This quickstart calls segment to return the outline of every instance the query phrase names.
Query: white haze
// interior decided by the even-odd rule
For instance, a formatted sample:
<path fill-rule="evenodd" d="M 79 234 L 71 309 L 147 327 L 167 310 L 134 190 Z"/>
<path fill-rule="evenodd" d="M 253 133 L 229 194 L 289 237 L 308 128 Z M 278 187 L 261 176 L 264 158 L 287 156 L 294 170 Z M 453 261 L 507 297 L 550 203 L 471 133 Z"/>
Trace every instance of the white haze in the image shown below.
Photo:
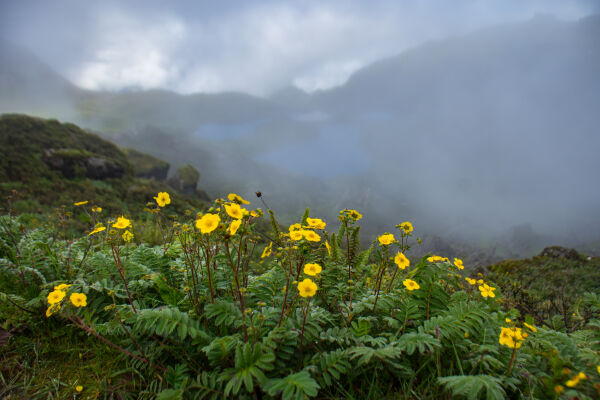
<path fill-rule="evenodd" d="M 420 232 L 443 237 L 436 250 L 449 243 L 468 243 L 500 257 L 539 251 L 541 246 L 555 244 L 597 246 L 600 241 L 600 188 L 597 184 L 600 110 L 600 20 L 597 3 L 589 1 L 551 1 L 313 2 L 235 2 L 208 7 L 195 2 L 116 2 L 86 3 L 64 0 L 56 2 L 3 3 L 0 17 L 0 112 L 24 112 L 78 123 L 122 144 L 162 157 L 175 167 L 192 162 L 201 172 L 200 187 L 217 197 L 233 190 L 248 198 L 261 189 L 273 208 L 295 219 L 307 206 L 333 224 L 338 209 L 346 207 L 360 209 L 370 234 L 394 229 L 394 224 L 411 219 Z M 509 252 L 493 253 L 498 246 Z"/>

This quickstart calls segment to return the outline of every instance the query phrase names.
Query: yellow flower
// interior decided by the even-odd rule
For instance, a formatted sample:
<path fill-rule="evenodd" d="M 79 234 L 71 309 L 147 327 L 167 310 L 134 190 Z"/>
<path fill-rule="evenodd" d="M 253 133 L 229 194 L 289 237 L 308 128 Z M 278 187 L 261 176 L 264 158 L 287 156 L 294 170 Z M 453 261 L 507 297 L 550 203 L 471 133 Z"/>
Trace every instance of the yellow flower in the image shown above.
<path fill-rule="evenodd" d="M 405 269 L 410 265 L 410 261 L 409 260 L 403 253 L 400 252 L 399 251 L 395 257 L 394 261 L 400 269 L 404 270 Z"/>
<path fill-rule="evenodd" d="M 484 281 L 481 279 L 480 279 L 475 282 L 478 284 L 484 284 Z"/>
<path fill-rule="evenodd" d="M 229 193 L 227 197 L 229 201 L 235 202 L 241 204 L 250 204 L 250 202 L 246 200 L 245 200 L 240 196 L 236 194 L 232 193 Z"/>
<path fill-rule="evenodd" d="M 46 317 L 50 317 L 53 314 L 59 311 L 61 307 L 59 303 L 54 303 L 56 304 L 51 304 L 48 308 L 46 312 Z"/>
<path fill-rule="evenodd" d="M 303 235 L 307 241 L 317 242 L 321 240 L 321 238 L 318 234 L 313 231 L 309 230 L 305 230 L 303 231 Z"/>
<path fill-rule="evenodd" d="M 463 261 L 461 259 L 455 258 L 454 259 L 454 264 L 459 270 L 463 270 L 464 268 Z"/>
<path fill-rule="evenodd" d="M 435 262 L 442 261 L 443 259 L 442 257 L 435 255 L 428 257 L 427 260 L 429 262 Z"/>
<path fill-rule="evenodd" d="M 289 232 L 298 231 L 303 230 L 301 224 L 297 223 L 290 225 L 289 230 Z"/>
<path fill-rule="evenodd" d="M 272 252 L 272 242 L 270 242 L 268 246 L 265 247 L 261 256 L 261 258 L 264 258 L 269 256 Z"/>
<path fill-rule="evenodd" d="M 464 334 L 464 338 L 469 338 L 469 336 L 470 336 L 468 331 L 465 331 Z"/>
<path fill-rule="evenodd" d="M 325 241 L 325 246 L 327 250 L 329 256 L 330 254 L 331 256 L 331 248 L 328 242 L 329 241 Z"/>
<path fill-rule="evenodd" d="M 241 208 L 239 204 L 235 203 L 230 203 L 232 204 L 225 204 L 225 207 L 224 205 L 226 211 L 229 216 L 235 219 L 239 219 L 243 218 L 245 209 Z"/>
<path fill-rule="evenodd" d="M 471 285 L 475 285 L 477 283 L 476 280 L 468 277 L 466 277 L 465 280 Z"/>
<path fill-rule="evenodd" d="M 378 237 L 380 244 L 384 245 L 388 245 L 394 242 L 395 240 L 394 235 L 390 233 L 386 233 Z"/>
<path fill-rule="evenodd" d="M 228 228 L 228 232 L 231 236 L 235 235 L 235 234 L 240 226 L 242 221 L 240 219 L 236 219 L 231 222 L 229 227 Z"/>
<path fill-rule="evenodd" d="M 597 369 L 598 374 L 600 374 L 600 364 L 599 366 L 598 364 Z"/>
<path fill-rule="evenodd" d="M 505 318 L 505 322 L 507 323 L 511 323 L 512 322 L 510 318 Z"/>
<path fill-rule="evenodd" d="M 495 293 L 494 292 L 495 288 L 491 287 L 488 285 L 484 283 L 483 286 L 478 286 L 482 296 L 486 298 L 488 297 L 493 298 L 495 297 Z"/>
<path fill-rule="evenodd" d="M 102 212 L 102 208 L 98 206 L 93 206 L 95 207 L 92 207 L 91 211 L 97 213 L 98 213 Z"/>
<path fill-rule="evenodd" d="M 410 234 L 413 230 L 413 225 L 411 224 L 412 223 L 407 221 L 400 224 L 400 228 L 404 231 L 405 234 Z"/>
<path fill-rule="evenodd" d="M 556 394 L 560 395 L 560 394 L 564 392 L 564 387 L 561 385 L 556 385 L 554 389 Z"/>
<path fill-rule="evenodd" d="M 201 232 L 203 234 L 209 233 L 215 230 L 218 226 L 220 222 L 220 218 L 217 214 L 206 213 L 201 218 L 196 220 L 196 226 Z"/>
<path fill-rule="evenodd" d="M 79 385 L 77 387 L 76 385 L 76 390 L 77 392 L 81 392 L 83 390 L 83 386 Z"/>
<path fill-rule="evenodd" d="M 498 341 L 501 345 L 509 347 L 512 349 L 516 349 L 520 348 L 524 338 L 520 336 L 520 331 L 518 336 L 516 330 L 520 328 L 508 328 L 502 327 L 501 330 L 499 338 L 498 336 Z"/>
<path fill-rule="evenodd" d="M 47 295 L 47 300 L 49 304 L 55 304 L 60 302 L 65 296 L 65 292 L 62 290 L 55 290 L 51 292 Z"/>
<path fill-rule="evenodd" d="M 131 221 L 128 219 L 122 216 L 120 217 L 118 217 L 117 223 L 113 224 L 112 227 L 114 228 L 121 229 L 125 229 L 131 226 Z"/>
<path fill-rule="evenodd" d="M 123 240 L 126 242 L 130 242 L 131 240 L 134 236 L 129 230 L 126 230 L 122 235 Z"/>
<path fill-rule="evenodd" d="M 347 209 L 343 211 L 352 219 L 356 221 L 360 220 L 363 216 L 358 211 L 354 210 L 349 210 Z"/>
<path fill-rule="evenodd" d="M 419 289 L 420 287 L 416 281 L 409 279 L 405 279 L 403 282 L 404 286 L 410 291 Z"/>
<path fill-rule="evenodd" d="M 304 235 L 304 231 L 302 230 L 293 230 L 295 231 L 290 231 L 289 235 L 292 240 L 297 241 L 302 239 Z"/>
<path fill-rule="evenodd" d="M 299 293 L 301 297 L 311 297 L 315 295 L 317 291 L 318 287 L 316 283 L 314 283 L 311 279 L 307 278 L 300 282 L 299 282 L 297 288 L 298 286 Z"/>
<path fill-rule="evenodd" d="M 324 229 L 326 225 L 326 223 L 320 219 L 318 218 L 307 218 L 306 221 L 307 222 L 309 227 L 315 229 Z"/>
<path fill-rule="evenodd" d="M 72 304 L 76 307 L 83 307 L 87 306 L 87 298 L 85 294 L 81 293 L 72 293 L 69 298 Z"/>
<path fill-rule="evenodd" d="M 87 199 L 86 201 L 82 201 L 74 203 L 75 206 L 80 206 L 84 205 L 88 203 Z"/>
<path fill-rule="evenodd" d="M 253 209 L 250 213 L 250 216 L 254 218 L 258 217 L 260 215 L 254 210 Z"/>
<path fill-rule="evenodd" d="M 525 339 L 524 333 L 523 335 L 521 328 L 511 327 L 501 327 L 501 332 L 499 338 L 499 343 L 506 346 L 510 348 L 517 349 L 521 347 L 522 343 Z"/>
<path fill-rule="evenodd" d="M 106 229 L 105 225 L 104 227 L 101 223 L 97 225 L 96 226 L 88 235 L 89 236 L 93 235 L 94 234 L 105 230 Z"/>
<path fill-rule="evenodd" d="M 522 324 L 533 332 L 537 332 L 537 329 L 533 326 L 525 322 Z"/>
<path fill-rule="evenodd" d="M 304 268 L 304 273 L 311 276 L 314 276 L 318 274 L 322 271 L 322 267 L 318 264 L 314 263 L 307 263 Z"/>
<path fill-rule="evenodd" d="M 156 201 L 159 207 L 165 207 L 165 205 L 167 205 L 171 203 L 171 200 L 169 194 L 166 192 L 159 192 L 157 196 L 153 198 L 156 200 Z"/>
<path fill-rule="evenodd" d="M 569 380 L 565 383 L 568 387 L 574 387 L 580 383 L 580 381 L 586 379 L 587 377 L 583 372 L 579 372 L 579 373 L 575 375 Z"/>
<path fill-rule="evenodd" d="M 54 287 L 54 290 L 59 290 L 64 291 L 68 289 L 68 288 L 72 286 L 71 284 L 66 284 L 62 283 L 64 284 L 60 284 Z"/>

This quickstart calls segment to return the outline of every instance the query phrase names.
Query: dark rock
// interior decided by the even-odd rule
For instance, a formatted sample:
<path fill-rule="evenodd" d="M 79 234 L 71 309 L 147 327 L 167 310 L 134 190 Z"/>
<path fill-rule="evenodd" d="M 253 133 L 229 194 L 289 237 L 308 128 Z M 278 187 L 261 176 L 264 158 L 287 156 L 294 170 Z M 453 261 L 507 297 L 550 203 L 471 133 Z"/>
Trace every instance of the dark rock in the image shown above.
<path fill-rule="evenodd" d="M 563 258 L 571 260 L 583 260 L 586 258 L 580 254 L 576 250 L 558 246 L 550 246 L 543 249 L 539 256 L 544 257 L 559 258 Z"/>
<path fill-rule="evenodd" d="M 69 179 L 78 178 L 87 178 L 101 180 L 111 178 L 121 178 L 125 173 L 124 168 L 115 162 L 106 158 L 94 155 L 84 150 L 74 149 L 43 149 L 42 160 L 52 169 L 60 171 L 62 175 Z"/>
<path fill-rule="evenodd" d="M 86 161 L 86 177 L 93 179 L 98 179 L 100 180 L 110 178 L 120 178 L 124 175 L 125 171 L 121 166 L 114 162 L 110 160 L 104 158 L 96 157 L 89 157 Z"/>
<path fill-rule="evenodd" d="M 200 177 L 200 174 L 192 165 L 188 164 L 179 168 L 173 177 L 169 179 L 168 184 L 177 190 L 185 194 L 192 195 L 197 195 L 196 189 L 198 181 Z"/>

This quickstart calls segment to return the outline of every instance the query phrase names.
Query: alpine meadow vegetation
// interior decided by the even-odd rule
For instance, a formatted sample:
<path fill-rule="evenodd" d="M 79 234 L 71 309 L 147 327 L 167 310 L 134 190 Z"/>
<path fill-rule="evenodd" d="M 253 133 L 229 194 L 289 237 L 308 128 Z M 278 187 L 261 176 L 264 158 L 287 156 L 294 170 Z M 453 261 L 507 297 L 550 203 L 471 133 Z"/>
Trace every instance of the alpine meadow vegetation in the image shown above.
<path fill-rule="evenodd" d="M 464 261 L 431 254 L 419 259 L 411 258 L 411 248 L 419 244 L 412 222 L 405 221 L 366 244 L 360 242 L 360 212 L 342 209 L 337 216 L 311 216 L 308 208 L 291 226 L 280 225 L 272 209 L 253 208 L 249 201 L 233 193 L 204 209 L 171 213 L 169 192 L 159 192 L 144 205 L 147 217 L 138 219 L 127 213 L 110 216 L 101 205 L 79 198 L 66 207 L 87 215 L 88 230 L 76 236 L 23 214 L 16 216 L 9 210 L 0 220 L 0 398 L 257 399 L 496 399 L 515 398 L 538 399 L 592 399 L 600 396 L 600 294 L 583 293 L 574 313 L 586 314 L 586 320 L 573 329 L 553 325 L 509 305 L 515 303 L 488 276 L 474 273 Z"/>

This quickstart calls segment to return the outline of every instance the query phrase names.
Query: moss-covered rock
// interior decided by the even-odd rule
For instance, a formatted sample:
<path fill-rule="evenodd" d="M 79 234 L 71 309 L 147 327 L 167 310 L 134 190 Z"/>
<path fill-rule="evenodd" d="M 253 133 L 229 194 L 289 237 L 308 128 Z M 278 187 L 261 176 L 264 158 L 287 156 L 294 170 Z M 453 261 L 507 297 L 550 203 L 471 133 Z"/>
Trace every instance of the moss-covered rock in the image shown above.
<path fill-rule="evenodd" d="M 169 163 L 151 155 L 129 148 L 123 150 L 126 155 L 128 160 L 134 166 L 134 173 L 136 177 L 148 179 L 153 179 L 159 181 L 165 181 L 170 167 Z"/>
<path fill-rule="evenodd" d="M 122 178 L 126 171 L 123 166 L 110 159 L 104 157 L 100 157 L 80 149 L 45 149 L 42 155 L 42 159 L 50 168 L 60 171 L 65 177 L 70 179 L 87 177 L 88 178 L 101 180 L 111 178 Z"/>
<path fill-rule="evenodd" d="M 189 195 L 196 195 L 196 189 L 198 181 L 200 177 L 200 173 L 190 164 L 186 164 L 178 169 L 174 176 L 169 180 L 169 184 L 175 189 Z"/>
<path fill-rule="evenodd" d="M 543 250 L 539 255 L 540 257 L 561 258 L 578 261 L 584 261 L 585 257 L 579 253 L 574 249 L 567 248 L 559 246 L 550 246 L 543 249 Z"/>

